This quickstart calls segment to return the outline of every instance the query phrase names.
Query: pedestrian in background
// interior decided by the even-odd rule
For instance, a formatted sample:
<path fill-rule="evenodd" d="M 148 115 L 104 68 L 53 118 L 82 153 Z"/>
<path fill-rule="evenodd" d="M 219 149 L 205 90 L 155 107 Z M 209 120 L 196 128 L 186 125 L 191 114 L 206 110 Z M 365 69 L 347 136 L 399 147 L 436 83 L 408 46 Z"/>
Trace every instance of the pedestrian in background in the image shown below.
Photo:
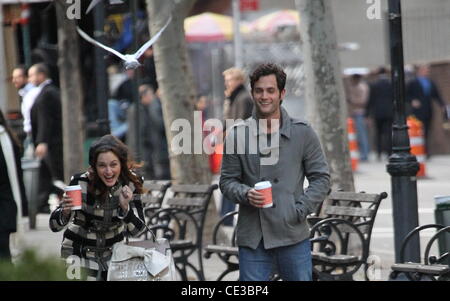
<path fill-rule="evenodd" d="M 29 80 L 26 67 L 24 66 L 17 66 L 12 73 L 12 82 L 15 87 L 18 91 L 20 98 L 21 113 L 23 120 L 23 135 L 20 137 L 21 139 L 24 151 L 31 147 L 31 152 L 33 148 L 32 145 L 31 122 L 30 115 L 30 111 L 33 105 L 36 98 L 40 92 L 40 88 L 33 85 Z M 27 151 L 27 156 L 29 155 Z"/>
<path fill-rule="evenodd" d="M 380 67 L 377 73 L 377 77 L 375 81 L 371 83 L 369 90 L 369 99 L 366 110 L 366 116 L 373 118 L 376 130 L 376 151 L 378 160 L 381 160 L 382 154 L 385 153 L 388 157 L 391 153 L 392 149 L 392 134 L 393 112 L 393 92 L 392 83 L 387 71 L 384 67 Z"/>
<path fill-rule="evenodd" d="M 32 134 L 32 138 L 35 149 L 35 157 L 40 159 L 38 199 L 39 212 L 46 213 L 50 213 L 48 202 L 50 194 L 54 193 L 60 197 L 62 192 L 54 185 L 55 181 L 64 181 L 63 160 L 62 118 L 60 93 L 58 88 L 52 84 L 52 80 L 49 79 L 49 71 L 45 64 L 40 63 L 32 66 L 29 70 L 29 79 L 31 83 L 40 89 L 39 93 L 36 98 L 30 112 Z"/>
<path fill-rule="evenodd" d="M 127 112 L 128 128 L 126 139 L 128 147 L 133 151 L 133 157 L 136 157 L 137 151 L 136 147 L 139 147 L 140 158 L 144 161 L 144 177 L 148 179 L 154 179 L 155 177 L 153 157 L 154 153 L 154 149 L 152 136 L 154 131 L 152 121 L 151 123 L 150 107 L 155 97 L 153 89 L 150 85 L 144 84 L 139 86 L 139 98 L 140 100 L 138 104 L 133 104 L 129 107 Z M 139 115 L 139 129 L 137 128 L 136 115 L 136 107 Z M 140 146 L 137 146 L 138 136 L 139 138 Z"/>
<path fill-rule="evenodd" d="M 318 138 L 313 129 L 306 123 L 290 117 L 285 109 L 280 106 L 285 94 L 286 73 L 279 66 L 272 64 L 261 64 L 250 76 L 252 95 L 255 107 L 252 117 L 243 122 L 238 123 L 228 130 L 225 143 L 220 182 L 220 188 L 225 197 L 239 204 L 239 218 L 236 226 L 239 255 L 240 281 L 267 281 L 276 268 L 282 279 L 288 281 L 312 280 L 312 263 L 309 236 L 309 227 L 306 220 L 307 215 L 315 211 L 318 206 L 325 198 L 330 189 L 330 177 L 326 160 Z M 270 164 L 262 164 L 266 154 L 260 147 L 257 154 L 252 154 L 250 145 L 258 145 L 261 139 L 275 141 L 278 136 L 278 147 L 271 150 L 276 159 Z M 261 181 L 270 181 L 272 186 L 272 195 L 274 206 L 270 208 L 263 208 L 264 195 L 254 189 L 254 185 Z M 266 122 L 267 128 L 256 128 L 261 120 Z M 304 191 L 304 180 L 306 176 L 310 184 Z M 228 144 L 234 145 L 234 149 L 230 153 L 227 149 Z M 238 153 L 237 149 L 246 150 Z"/>
<path fill-rule="evenodd" d="M 228 69 L 223 72 L 225 89 L 224 93 L 225 97 L 223 112 L 224 138 L 227 130 L 226 125 L 231 126 L 225 122 L 228 120 L 245 120 L 251 116 L 253 108 L 253 102 L 250 94 L 245 87 L 245 74 L 241 69 L 233 67 Z M 222 204 L 220 213 L 222 217 L 229 212 L 235 210 L 235 204 L 224 196 L 222 198 Z M 226 225 L 230 225 L 232 221 L 232 218 L 224 222 Z"/>
<path fill-rule="evenodd" d="M 368 101 L 369 93 L 369 86 L 364 80 L 361 74 L 357 73 L 350 76 L 346 91 L 347 100 L 349 112 L 350 117 L 352 118 L 355 124 L 358 144 L 360 156 L 360 161 L 367 161 L 370 150 L 367 128 L 366 123 L 365 112 Z"/>
<path fill-rule="evenodd" d="M 28 215 L 27 202 L 23 180 L 20 156 L 21 151 L 20 143 L 7 124 L 2 111 L 0 109 L 0 260 L 11 261 L 10 242 L 10 235 L 18 230 L 17 225 L 20 221 L 21 217 Z"/>
<path fill-rule="evenodd" d="M 421 121 L 423 125 L 426 152 L 428 157 L 430 156 L 429 147 L 429 139 L 431 124 L 433 113 L 432 101 L 436 101 L 440 107 L 443 114 L 445 106 L 440 94 L 433 80 L 430 79 L 430 69 L 428 65 L 425 64 L 416 66 L 416 78 L 407 84 L 406 94 L 407 101 L 410 106 L 411 114 Z"/>
<path fill-rule="evenodd" d="M 105 135 L 92 145 L 89 151 L 89 168 L 87 172 L 73 175 L 69 185 L 80 185 L 82 189 L 82 210 L 72 210 L 72 199 L 65 194 L 58 208 L 50 216 L 50 228 L 54 233 L 65 229 L 61 250 L 61 254 L 64 259 L 74 254 L 82 259 L 83 268 L 87 271 L 87 280 L 106 280 L 109 263 L 112 255 L 112 247 L 114 243 L 124 240 L 125 235 L 130 234 L 135 237 L 139 236 L 146 230 L 141 201 L 133 198 L 133 194 L 142 194 L 143 179 L 136 175 L 132 170 L 139 166 L 130 159 L 128 148 L 118 139 L 111 135 Z"/>
<path fill-rule="evenodd" d="M 240 69 L 236 68 L 231 68 L 223 71 L 225 89 L 224 94 L 226 98 L 224 102 L 223 116 L 224 120 L 231 119 L 233 120 L 240 119 L 244 120 L 250 117 L 253 109 L 253 104 L 251 96 L 245 87 L 245 76 L 244 72 Z"/>
<path fill-rule="evenodd" d="M 154 165 L 155 177 L 156 180 L 164 180 L 171 179 L 170 165 L 168 145 L 167 140 L 162 106 L 161 99 L 159 94 L 160 90 L 156 90 L 153 97 L 153 100 L 149 107 L 150 111 L 151 120 L 152 128 L 152 133 L 151 138 L 154 151 L 152 156 Z"/>

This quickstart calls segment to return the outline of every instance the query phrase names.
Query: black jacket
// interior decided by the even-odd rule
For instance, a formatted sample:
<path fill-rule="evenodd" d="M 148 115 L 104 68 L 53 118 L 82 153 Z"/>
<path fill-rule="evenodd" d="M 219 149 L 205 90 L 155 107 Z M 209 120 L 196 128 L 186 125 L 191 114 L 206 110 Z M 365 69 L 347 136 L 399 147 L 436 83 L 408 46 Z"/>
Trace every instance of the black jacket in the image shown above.
<path fill-rule="evenodd" d="M 380 76 L 380 78 L 376 81 L 370 85 L 369 100 L 367 104 L 366 113 L 367 116 L 371 116 L 375 119 L 393 119 L 393 90 L 391 80 L 386 76 Z"/>
<path fill-rule="evenodd" d="M 419 101 L 421 105 L 419 108 L 415 108 L 409 107 L 409 112 L 421 120 L 430 120 L 432 116 L 432 100 L 437 101 L 442 107 L 443 103 L 440 94 L 433 81 L 430 80 L 430 90 L 429 95 L 425 95 L 425 93 L 419 80 L 417 78 L 408 83 L 406 91 L 406 99 L 408 104 L 410 105 L 411 101 L 415 99 Z"/>
<path fill-rule="evenodd" d="M 52 176 L 60 179 L 64 178 L 62 169 L 63 165 L 63 148 L 62 125 L 62 118 L 60 94 L 58 89 L 50 84 L 45 86 L 37 97 L 32 108 L 31 109 L 30 114 L 32 129 L 32 136 L 34 145 L 36 146 L 41 143 L 48 143 L 48 155 L 46 159 L 51 168 Z"/>

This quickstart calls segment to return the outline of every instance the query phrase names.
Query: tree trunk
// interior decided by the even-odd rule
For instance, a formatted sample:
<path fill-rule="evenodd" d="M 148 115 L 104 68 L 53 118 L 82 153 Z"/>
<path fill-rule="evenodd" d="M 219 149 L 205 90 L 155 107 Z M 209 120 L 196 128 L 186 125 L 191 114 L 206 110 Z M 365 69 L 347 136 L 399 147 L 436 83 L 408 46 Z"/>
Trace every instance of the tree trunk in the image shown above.
<path fill-rule="evenodd" d="M 160 92 L 168 146 L 169 150 L 172 182 L 178 184 L 210 184 L 212 179 L 208 166 L 208 158 L 204 153 L 200 154 L 175 154 L 170 142 L 177 134 L 171 131 L 171 126 L 175 120 L 184 119 L 191 125 L 191 129 L 194 129 L 194 106 L 196 98 L 195 86 L 185 43 L 184 26 L 184 20 L 197 0 L 176 1 L 172 0 L 148 0 L 147 5 L 149 16 L 149 27 L 152 34 L 156 33 L 165 23 L 168 17 L 172 14 L 172 22 L 154 45 L 154 54 L 157 77 Z M 203 240 L 206 244 L 211 242 L 214 225 L 218 222 L 218 216 L 214 200 L 212 199 L 206 217 L 203 235 Z M 190 136 L 192 142 L 191 151 L 194 147 L 195 140 L 192 132 Z M 196 120 L 197 124 L 201 124 L 201 120 Z M 196 134 L 202 137 L 201 133 Z"/>
<path fill-rule="evenodd" d="M 153 35 L 161 28 L 172 13 L 172 22 L 154 45 L 154 53 L 156 70 L 163 110 L 170 160 L 172 179 L 174 183 L 182 184 L 207 183 L 211 183 L 211 176 L 208 170 L 206 154 L 193 154 L 195 141 L 194 136 L 194 108 L 196 97 L 195 86 L 185 43 L 184 28 L 184 20 L 196 0 L 175 1 L 171 0 L 152 0 L 147 2 L 149 14 L 150 31 Z M 172 145 L 173 138 L 179 134 L 170 130 L 173 122 L 180 119 L 187 120 L 191 127 L 190 135 L 191 139 L 191 154 L 175 154 Z M 202 133 L 197 133 L 197 141 L 199 137 Z"/>
<path fill-rule="evenodd" d="M 303 46 L 305 75 L 306 79 L 306 99 L 308 116 L 319 136 L 329 163 L 333 189 L 339 189 L 354 191 L 354 184 L 350 158 L 346 122 L 347 112 L 337 46 L 337 42 L 330 2 L 326 0 L 296 0 L 297 8 L 301 16 L 300 29 Z"/>
<path fill-rule="evenodd" d="M 80 172 L 83 166 L 84 121 L 82 111 L 83 96 L 82 95 L 81 77 L 78 41 L 78 36 L 76 30 L 76 21 L 67 18 L 66 13 L 68 6 L 65 0 L 57 0 L 55 3 L 57 16 L 58 30 L 58 63 L 61 91 L 63 134 L 64 156 L 64 177 L 67 182 L 74 173 Z"/>

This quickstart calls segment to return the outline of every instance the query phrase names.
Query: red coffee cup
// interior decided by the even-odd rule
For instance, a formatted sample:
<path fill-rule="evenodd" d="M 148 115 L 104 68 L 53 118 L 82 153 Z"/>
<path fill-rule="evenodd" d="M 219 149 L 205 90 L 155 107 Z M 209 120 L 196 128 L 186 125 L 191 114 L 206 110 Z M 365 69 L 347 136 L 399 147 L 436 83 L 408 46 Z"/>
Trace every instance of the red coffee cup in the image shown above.
<path fill-rule="evenodd" d="M 269 208 L 273 206 L 272 193 L 272 186 L 270 182 L 271 181 L 262 181 L 264 182 L 259 182 L 255 184 L 254 189 L 263 194 L 265 199 L 264 201 L 263 208 Z"/>
<path fill-rule="evenodd" d="M 72 210 L 80 210 L 82 207 L 82 190 L 81 186 L 77 185 L 73 185 L 75 186 L 68 186 L 64 188 L 66 195 L 72 199 L 72 206 L 73 204 Z"/>

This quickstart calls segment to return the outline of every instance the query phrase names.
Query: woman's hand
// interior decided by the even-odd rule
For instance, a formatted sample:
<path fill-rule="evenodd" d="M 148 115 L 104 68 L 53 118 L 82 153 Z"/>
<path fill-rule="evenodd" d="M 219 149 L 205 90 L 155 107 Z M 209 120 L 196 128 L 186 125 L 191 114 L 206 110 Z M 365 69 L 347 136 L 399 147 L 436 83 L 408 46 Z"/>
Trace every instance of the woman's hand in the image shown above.
<path fill-rule="evenodd" d="M 122 187 L 121 192 L 119 196 L 119 204 L 121 207 L 125 212 L 128 211 L 129 206 L 129 202 L 132 200 L 133 196 L 133 192 L 132 192 L 130 187 L 126 185 Z"/>
<path fill-rule="evenodd" d="M 63 215 L 67 218 L 69 216 L 70 216 L 73 205 L 72 202 L 74 201 L 65 193 L 64 192 L 62 200 L 60 202 L 60 207 L 61 205 Z"/>

